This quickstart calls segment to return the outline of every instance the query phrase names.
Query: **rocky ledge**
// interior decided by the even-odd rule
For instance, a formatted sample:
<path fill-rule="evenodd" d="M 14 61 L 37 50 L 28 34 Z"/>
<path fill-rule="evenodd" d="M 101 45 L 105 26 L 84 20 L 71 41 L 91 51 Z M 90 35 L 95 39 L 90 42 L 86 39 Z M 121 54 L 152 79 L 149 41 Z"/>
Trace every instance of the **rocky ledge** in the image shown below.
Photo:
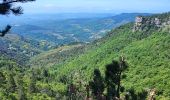
<path fill-rule="evenodd" d="M 133 28 L 133 32 L 138 31 L 146 31 L 152 29 L 150 28 L 155 29 L 161 29 L 162 28 L 170 25 L 170 13 L 163 13 L 165 14 L 161 14 L 161 16 L 157 14 L 158 15 L 154 15 L 150 17 L 141 16 L 137 16 L 135 20 L 135 23 Z"/>

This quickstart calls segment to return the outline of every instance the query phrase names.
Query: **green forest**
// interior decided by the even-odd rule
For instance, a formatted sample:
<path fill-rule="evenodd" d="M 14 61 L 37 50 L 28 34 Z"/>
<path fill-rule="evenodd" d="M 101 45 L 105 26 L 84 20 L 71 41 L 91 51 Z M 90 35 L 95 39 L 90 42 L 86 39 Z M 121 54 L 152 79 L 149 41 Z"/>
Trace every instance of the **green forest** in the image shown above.
<path fill-rule="evenodd" d="M 102 24 L 102 21 L 97 23 L 92 19 L 88 22 L 86 22 L 87 19 L 83 21 L 77 20 L 80 24 L 84 23 L 86 27 L 89 27 L 96 32 L 104 26 L 107 31 L 102 32 L 102 38 L 95 39 L 94 41 L 87 42 L 77 41 L 71 42 L 67 40 L 68 43 L 60 45 L 51 44 L 48 40 L 55 39 L 54 36 L 50 36 L 47 41 L 43 40 L 40 41 L 25 37 L 18 34 L 12 35 L 8 33 L 13 26 L 7 25 L 4 30 L 0 30 L 0 100 L 170 100 L 170 12 L 157 14 L 145 14 L 137 17 L 136 14 L 123 14 L 119 16 L 120 18 L 116 19 L 116 17 L 109 22 L 111 25 L 107 26 Z M 22 0 L 7 2 L 4 0 L 0 5 L 0 15 L 7 15 L 12 12 L 15 15 L 20 15 L 23 11 L 21 7 L 14 7 L 11 3 L 15 2 L 24 3 L 36 0 Z M 76 34 L 84 39 L 82 30 L 79 30 Z M 65 32 L 74 31 L 73 27 L 69 27 Z M 120 16 L 128 19 L 128 22 L 123 22 Z M 68 26 L 61 21 L 63 29 Z M 131 17 L 136 17 L 135 22 L 131 21 Z M 116 24 L 110 23 L 114 20 L 118 20 Z M 72 24 L 73 19 L 67 22 Z M 46 38 L 46 33 L 42 38 Z M 113 26 L 112 30 L 108 30 Z M 106 18 L 101 20 L 106 21 Z"/>
<path fill-rule="evenodd" d="M 24 66 L 23 64 L 21 65 L 10 59 L 2 55 L 0 58 L 0 100 L 86 100 L 148 100 L 169 100 L 170 96 L 170 27 L 169 23 L 170 19 L 170 13 L 165 13 L 144 17 L 140 25 L 139 22 L 129 23 L 116 28 L 108 32 L 104 37 L 93 42 L 88 44 L 81 44 L 77 43 L 59 47 L 55 49 L 45 52 L 40 53 L 38 56 L 30 58 L 30 61 Z M 160 21 L 159 25 L 152 23 L 157 17 Z M 133 27 L 139 27 L 135 31 Z"/>

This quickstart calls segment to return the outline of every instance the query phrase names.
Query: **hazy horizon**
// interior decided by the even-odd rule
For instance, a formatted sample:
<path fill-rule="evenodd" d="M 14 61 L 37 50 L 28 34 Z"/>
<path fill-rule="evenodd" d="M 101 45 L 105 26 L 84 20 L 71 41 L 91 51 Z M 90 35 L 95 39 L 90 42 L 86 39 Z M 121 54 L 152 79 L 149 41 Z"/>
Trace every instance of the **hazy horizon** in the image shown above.
<path fill-rule="evenodd" d="M 23 4 L 19 4 L 24 7 L 24 12 L 28 14 L 41 13 L 112 13 L 116 14 L 123 13 L 136 13 L 134 12 L 141 13 L 157 13 L 166 12 L 170 11 L 170 5 L 169 0 L 156 0 L 158 1 L 152 0 L 128 0 L 126 1 L 122 0 L 116 1 L 118 0 L 61 0 L 49 0 L 51 1 L 43 0 L 37 0 L 37 1 L 29 3 Z"/>

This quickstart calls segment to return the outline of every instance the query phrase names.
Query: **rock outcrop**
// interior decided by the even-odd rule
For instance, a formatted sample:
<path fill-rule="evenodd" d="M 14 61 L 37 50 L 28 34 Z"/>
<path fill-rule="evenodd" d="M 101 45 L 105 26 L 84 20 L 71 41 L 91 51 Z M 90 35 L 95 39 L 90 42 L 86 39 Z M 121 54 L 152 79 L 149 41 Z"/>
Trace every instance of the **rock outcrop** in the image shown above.
<path fill-rule="evenodd" d="M 134 31 L 140 30 L 141 32 L 142 28 L 142 25 L 144 21 L 144 18 L 141 16 L 137 16 L 135 20 L 135 24 L 133 30 Z"/>
<path fill-rule="evenodd" d="M 164 13 L 166 14 L 162 14 L 161 16 L 158 15 L 154 15 L 150 17 L 138 16 L 136 17 L 135 22 L 133 29 L 133 32 L 138 31 L 146 31 L 152 29 L 160 29 L 170 25 L 170 13 Z"/>

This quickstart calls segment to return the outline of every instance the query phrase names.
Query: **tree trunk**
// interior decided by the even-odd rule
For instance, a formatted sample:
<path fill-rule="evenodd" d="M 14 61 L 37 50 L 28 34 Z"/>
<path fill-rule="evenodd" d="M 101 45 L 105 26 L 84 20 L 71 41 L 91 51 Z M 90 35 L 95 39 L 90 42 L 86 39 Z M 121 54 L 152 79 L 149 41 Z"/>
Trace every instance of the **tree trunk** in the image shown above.
<path fill-rule="evenodd" d="M 121 71 L 118 77 L 118 82 L 117 93 L 117 97 L 120 98 L 120 87 L 121 75 Z"/>

